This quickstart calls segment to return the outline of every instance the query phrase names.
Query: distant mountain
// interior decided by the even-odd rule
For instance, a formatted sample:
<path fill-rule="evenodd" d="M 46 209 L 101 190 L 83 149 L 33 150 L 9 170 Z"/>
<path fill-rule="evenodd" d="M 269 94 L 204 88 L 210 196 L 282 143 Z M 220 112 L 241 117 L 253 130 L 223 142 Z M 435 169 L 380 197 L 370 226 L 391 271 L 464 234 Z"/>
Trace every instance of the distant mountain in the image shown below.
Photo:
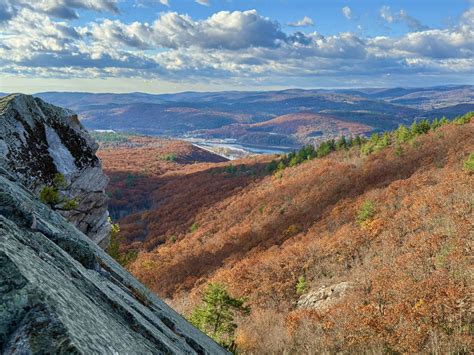
<path fill-rule="evenodd" d="M 241 143 L 264 145 L 290 145 L 297 146 L 313 140 L 314 132 L 321 131 L 324 137 L 338 136 L 342 134 L 369 133 L 393 129 L 402 123 L 409 124 L 414 120 L 426 117 L 432 118 L 438 115 L 452 117 L 471 109 L 474 104 L 474 86 L 445 86 L 421 88 L 388 88 L 321 90 L 291 89 L 280 91 L 244 92 L 235 91 L 213 92 L 187 92 L 157 95 L 140 93 L 112 94 L 72 93 L 52 92 L 40 93 L 35 95 L 55 104 L 70 108 L 78 112 L 84 125 L 90 129 L 111 129 L 125 131 L 132 131 L 162 136 L 234 139 Z M 301 114 L 346 122 L 346 124 L 332 124 L 330 130 L 311 129 L 307 116 L 300 130 L 306 131 L 306 134 L 297 134 L 298 129 L 293 121 L 291 125 L 295 131 L 286 132 L 289 117 Z M 252 126 L 264 122 L 270 122 L 268 126 Z M 273 119 L 286 116 L 285 121 Z M 346 127 L 359 127 L 353 130 Z"/>
<path fill-rule="evenodd" d="M 347 136 L 364 135 L 374 130 L 371 126 L 351 120 L 342 120 L 332 115 L 309 112 L 298 112 L 284 115 L 262 122 L 251 124 L 230 125 L 214 130 L 209 130 L 205 133 L 215 138 L 222 138 L 229 137 L 245 143 L 278 145 L 285 146 L 297 145 L 303 143 L 316 143 L 322 140 L 330 138 L 336 138 L 342 134 Z"/>

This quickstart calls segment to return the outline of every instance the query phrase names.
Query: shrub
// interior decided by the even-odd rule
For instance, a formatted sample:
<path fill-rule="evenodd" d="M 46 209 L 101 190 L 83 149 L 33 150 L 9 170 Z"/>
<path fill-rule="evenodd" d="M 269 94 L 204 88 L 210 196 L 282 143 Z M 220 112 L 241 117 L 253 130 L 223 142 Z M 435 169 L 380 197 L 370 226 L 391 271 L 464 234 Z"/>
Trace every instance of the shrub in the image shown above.
<path fill-rule="evenodd" d="M 78 204 L 77 200 L 74 198 L 72 199 L 67 199 L 63 200 L 63 204 L 61 207 L 61 209 L 66 210 L 75 210 L 73 209 L 77 208 Z"/>
<path fill-rule="evenodd" d="M 162 157 L 162 160 L 166 161 L 175 162 L 177 160 L 178 156 L 175 154 L 173 153 L 169 153 L 171 154 L 167 154 Z"/>
<path fill-rule="evenodd" d="M 60 173 L 56 173 L 53 178 L 53 187 L 54 187 L 59 190 L 65 189 L 67 186 L 67 181 L 63 174 Z"/>
<path fill-rule="evenodd" d="M 224 168 L 224 172 L 230 174 L 234 175 L 235 174 L 237 173 L 237 167 L 235 165 L 231 164 L 229 165 Z"/>
<path fill-rule="evenodd" d="M 338 150 L 347 149 L 349 146 L 348 142 L 343 134 L 338 140 L 336 143 L 336 149 Z"/>
<path fill-rule="evenodd" d="M 295 235 L 299 233 L 300 230 L 298 226 L 294 224 L 292 224 L 285 230 L 283 234 L 287 237 L 290 237 Z"/>
<path fill-rule="evenodd" d="M 357 217 L 357 223 L 360 225 L 364 222 L 372 218 L 375 214 L 376 210 L 375 211 L 375 206 L 373 202 L 369 200 L 364 201 L 364 202 L 359 210 Z"/>
<path fill-rule="evenodd" d="M 412 124 L 411 127 L 411 131 L 412 135 L 419 135 L 427 133 L 431 128 L 431 126 L 428 120 L 423 120 L 418 123 L 415 120 Z"/>
<path fill-rule="evenodd" d="M 134 249 L 127 251 L 126 252 L 121 254 L 119 259 L 118 262 L 124 267 L 137 259 L 138 255 L 138 250 Z"/>
<path fill-rule="evenodd" d="M 195 223 L 192 224 L 190 228 L 190 232 L 192 233 L 196 232 L 199 228 L 199 224 L 195 222 Z"/>
<path fill-rule="evenodd" d="M 369 155 L 374 152 L 374 147 L 375 147 L 373 143 L 371 142 L 367 142 L 361 146 L 361 153 L 365 155 Z"/>
<path fill-rule="evenodd" d="M 282 161 L 281 160 L 278 164 L 277 169 L 277 171 L 284 170 L 286 167 L 284 162 Z"/>
<path fill-rule="evenodd" d="M 111 227 L 110 243 L 107 251 L 110 256 L 117 261 L 120 265 L 125 266 L 134 261 L 138 256 L 138 250 L 133 249 L 125 252 L 120 252 L 120 243 L 121 239 L 120 232 L 120 227 L 118 223 L 113 223 L 112 219 L 109 216 L 109 222 L 112 228 Z"/>
<path fill-rule="evenodd" d="M 289 167 L 292 167 L 297 165 L 301 163 L 301 161 L 298 156 L 293 156 L 289 162 Z"/>
<path fill-rule="evenodd" d="M 354 138 L 353 143 L 353 145 L 359 146 L 360 147 L 364 142 L 364 138 L 358 135 Z"/>
<path fill-rule="evenodd" d="M 55 187 L 51 186 L 45 186 L 40 192 L 39 196 L 41 201 L 51 207 L 55 206 L 61 202 L 61 198 L 59 192 Z"/>
<path fill-rule="evenodd" d="M 120 228 L 119 224 L 113 223 L 112 219 L 109 216 L 108 220 L 111 225 L 110 243 L 107 251 L 109 255 L 117 261 L 119 261 L 120 257 L 120 249 L 119 236 Z"/>
<path fill-rule="evenodd" d="M 464 163 L 464 169 L 469 173 L 474 173 L 474 153 L 471 153 L 468 158 Z"/>
<path fill-rule="evenodd" d="M 316 156 L 319 158 L 321 158 L 327 155 L 333 151 L 335 150 L 335 145 L 334 140 L 330 140 L 320 144 L 316 151 Z"/>
<path fill-rule="evenodd" d="M 397 143 L 396 147 L 395 148 L 395 153 L 398 157 L 402 156 L 404 152 L 403 147 L 399 144 Z"/>
<path fill-rule="evenodd" d="M 402 143 L 406 142 L 412 137 L 411 132 L 406 126 L 402 124 L 398 128 L 394 133 L 397 142 Z"/>
<path fill-rule="evenodd" d="M 68 183 L 64 175 L 60 173 L 56 173 L 53 177 L 52 184 L 44 187 L 40 192 L 39 199 L 44 203 L 48 205 L 53 208 L 59 204 L 63 204 L 58 209 L 64 210 L 68 210 L 75 209 L 78 203 L 76 199 L 69 199 L 65 198 L 61 195 L 60 191 L 65 189 Z"/>
<path fill-rule="evenodd" d="M 301 275 L 298 279 L 295 289 L 296 289 L 296 293 L 297 295 L 301 295 L 306 292 L 306 291 L 308 287 L 306 279 L 304 275 Z"/>

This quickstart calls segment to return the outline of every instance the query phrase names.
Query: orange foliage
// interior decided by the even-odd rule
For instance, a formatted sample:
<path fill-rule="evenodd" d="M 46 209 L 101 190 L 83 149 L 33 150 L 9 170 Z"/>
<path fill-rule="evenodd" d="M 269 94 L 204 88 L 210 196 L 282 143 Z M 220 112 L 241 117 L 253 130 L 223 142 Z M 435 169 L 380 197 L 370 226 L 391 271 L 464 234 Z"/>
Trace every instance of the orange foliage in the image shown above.
<path fill-rule="evenodd" d="M 468 352 L 474 345 L 470 330 L 473 322 L 470 317 L 472 276 L 469 272 L 474 214 L 472 204 L 474 177 L 463 171 L 463 162 L 474 149 L 474 122 L 463 126 L 447 125 L 434 132 L 416 138 L 417 144 L 406 144 L 402 157 L 391 147 L 363 158 L 354 150 L 336 152 L 324 159 L 317 159 L 283 171 L 281 175 L 230 176 L 225 173 L 214 174 L 210 165 L 204 169 L 172 178 L 153 194 L 154 209 L 127 217 L 122 223 L 131 235 L 136 228 L 145 242 L 134 244 L 142 249 L 136 261 L 130 265 L 131 272 L 152 289 L 177 306 L 185 297 L 191 301 L 180 310 L 188 312 L 205 284 L 216 281 L 225 283 L 232 294 L 248 297 L 253 310 L 249 319 L 240 321 L 237 342 L 242 351 L 251 353 L 347 351 L 402 352 Z M 311 289 L 348 280 L 357 285 L 338 304 L 323 311 L 295 309 L 295 285 L 299 276 L 304 274 Z M 360 226 L 356 221 L 358 210 L 366 199 L 376 204 L 376 214 Z M 163 244 L 170 231 L 176 236 L 176 241 Z M 256 171 L 261 171 L 264 160 L 254 162 Z M 273 348 L 269 336 L 279 336 Z M 259 333 L 256 324 L 267 329 Z"/>

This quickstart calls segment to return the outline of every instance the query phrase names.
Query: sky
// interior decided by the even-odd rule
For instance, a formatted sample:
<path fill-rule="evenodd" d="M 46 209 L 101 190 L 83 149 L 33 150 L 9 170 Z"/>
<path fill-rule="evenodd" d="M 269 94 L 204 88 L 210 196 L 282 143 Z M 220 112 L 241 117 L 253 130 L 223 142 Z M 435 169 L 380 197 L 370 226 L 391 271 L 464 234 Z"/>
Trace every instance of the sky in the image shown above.
<path fill-rule="evenodd" d="M 343 0 L 54 0 L 0 0 L 0 92 L 84 91 L 91 92 L 137 92 L 162 93 L 186 91 L 264 90 L 295 88 L 403 87 L 457 84 L 474 84 L 474 0 Z"/>

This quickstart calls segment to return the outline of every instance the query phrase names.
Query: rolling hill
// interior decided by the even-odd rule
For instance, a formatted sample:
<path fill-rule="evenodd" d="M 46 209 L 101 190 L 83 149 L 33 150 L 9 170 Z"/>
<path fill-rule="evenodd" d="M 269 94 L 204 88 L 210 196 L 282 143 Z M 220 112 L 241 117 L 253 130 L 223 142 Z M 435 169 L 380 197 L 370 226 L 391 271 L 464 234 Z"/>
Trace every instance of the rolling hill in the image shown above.
<path fill-rule="evenodd" d="M 378 132 L 396 128 L 400 123 L 409 124 L 415 119 L 432 118 L 441 115 L 453 117 L 473 108 L 474 96 L 474 87 L 467 86 L 446 86 L 427 88 L 397 88 L 322 90 L 311 90 L 291 89 L 280 91 L 248 92 L 213 92 L 205 93 L 191 92 L 157 95 L 138 93 L 118 94 L 66 93 L 54 92 L 38 93 L 37 96 L 56 104 L 70 108 L 78 112 L 85 126 L 90 129 L 110 129 L 165 136 L 234 139 L 241 143 L 268 146 L 289 146 L 298 147 L 310 141 L 311 133 L 297 134 L 276 133 L 272 131 L 285 131 L 277 125 L 288 126 L 280 120 L 269 123 L 275 127 L 267 131 L 251 125 L 273 120 L 281 116 L 309 114 L 324 116 L 357 125 L 368 126 L 368 132 Z M 347 131 L 345 126 L 340 129 L 330 130 L 330 135 L 338 136 Z"/>

